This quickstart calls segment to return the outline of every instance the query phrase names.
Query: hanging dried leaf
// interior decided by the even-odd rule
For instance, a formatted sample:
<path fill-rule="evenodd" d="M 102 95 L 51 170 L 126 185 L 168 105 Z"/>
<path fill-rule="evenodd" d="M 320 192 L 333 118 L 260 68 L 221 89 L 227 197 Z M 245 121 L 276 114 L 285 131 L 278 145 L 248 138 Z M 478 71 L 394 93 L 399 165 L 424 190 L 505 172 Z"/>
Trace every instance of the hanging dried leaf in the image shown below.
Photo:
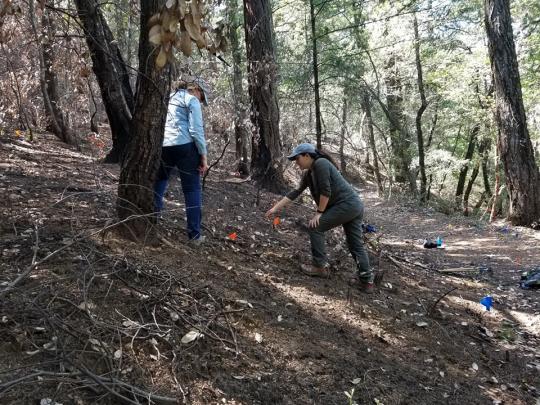
<path fill-rule="evenodd" d="M 168 12 L 168 10 L 163 10 L 161 14 L 161 23 L 162 27 L 167 28 L 168 28 L 172 19 L 172 17 L 171 13 Z"/>
<path fill-rule="evenodd" d="M 167 0 L 167 1 L 165 5 L 167 9 L 171 9 L 176 6 L 176 0 Z"/>
<path fill-rule="evenodd" d="M 199 49 L 203 49 L 207 48 L 207 44 L 209 43 L 209 38 L 207 38 L 206 32 L 204 35 L 200 35 L 196 42 L 197 46 Z"/>
<path fill-rule="evenodd" d="M 191 38 L 187 31 L 183 31 L 181 32 L 180 43 L 180 49 L 183 54 L 187 57 L 191 56 L 192 50 Z"/>
<path fill-rule="evenodd" d="M 200 41 L 201 33 L 200 35 L 200 30 L 194 23 L 192 14 L 188 14 L 184 19 L 184 25 L 189 35 L 193 41 L 198 42 L 199 39 Z"/>
<path fill-rule="evenodd" d="M 227 37 L 222 36 L 220 40 L 218 50 L 222 52 L 227 52 L 228 48 L 228 42 L 226 38 Z"/>
<path fill-rule="evenodd" d="M 186 15 L 187 7 L 185 0 L 179 0 L 178 3 L 178 10 L 180 17 L 180 19 L 184 19 L 185 15 Z"/>
<path fill-rule="evenodd" d="M 190 9 L 194 25 L 200 33 L 201 27 L 201 23 L 203 12 L 204 5 L 202 1 L 192 0 L 190 4 Z"/>
<path fill-rule="evenodd" d="M 149 40 L 151 44 L 157 45 L 161 44 L 162 38 L 162 29 L 160 25 L 156 25 L 152 26 L 149 32 Z"/>
<path fill-rule="evenodd" d="M 151 27 L 155 25 L 159 25 L 161 23 L 160 16 L 159 14 L 153 14 L 155 15 L 151 16 L 148 22 L 148 27 Z"/>
<path fill-rule="evenodd" d="M 167 55 L 163 47 L 160 47 L 160 51 L 157 57 L 155 62 L 158 69 L 159 68 L 160 69 L 164 67 L 167 61 Z"/>

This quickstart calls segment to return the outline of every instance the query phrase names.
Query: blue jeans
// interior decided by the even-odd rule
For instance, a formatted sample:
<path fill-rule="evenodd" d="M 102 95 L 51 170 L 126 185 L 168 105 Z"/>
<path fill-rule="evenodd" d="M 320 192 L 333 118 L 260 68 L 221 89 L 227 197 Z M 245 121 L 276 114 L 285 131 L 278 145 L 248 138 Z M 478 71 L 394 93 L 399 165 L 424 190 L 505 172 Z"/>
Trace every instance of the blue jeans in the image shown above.
<path fill-rule="evenodd" d="M 162 149 L 162 157 L 160 166 L 154 187 L 154 204 L 156 212 L 160 212 L 163 208 L 163 198 L 171 172 L 176 167 L 179 173 L 180 178 L 185 201 L 187 221 L 187 233 L 189 239 L 198 239 L 201 235 L 202 205 L 202 196 L 199 167 L 201 158 L 194 143 L 164 147 Z"/>

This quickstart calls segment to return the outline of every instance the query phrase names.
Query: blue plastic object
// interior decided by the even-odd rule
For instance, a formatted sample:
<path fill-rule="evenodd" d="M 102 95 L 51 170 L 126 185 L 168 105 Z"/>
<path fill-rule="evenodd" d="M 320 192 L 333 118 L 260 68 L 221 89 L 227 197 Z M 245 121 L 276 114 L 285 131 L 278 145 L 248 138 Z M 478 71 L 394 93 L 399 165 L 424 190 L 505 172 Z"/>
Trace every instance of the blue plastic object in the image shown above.
<path fill-rule="evenodd" d="M 490 311 L 491 308 L 493 303 L 493 300 L 491 296 L 485 296 L 480 300 L 480 304 L 481 304 L 485 306 L 487 311 Z"/>
<path fill-rule="evenodd" d="M 436 240 L 437 247 L 443 246 L 442 245 L 442 240 L 440 236 L 438 236 Z"/>

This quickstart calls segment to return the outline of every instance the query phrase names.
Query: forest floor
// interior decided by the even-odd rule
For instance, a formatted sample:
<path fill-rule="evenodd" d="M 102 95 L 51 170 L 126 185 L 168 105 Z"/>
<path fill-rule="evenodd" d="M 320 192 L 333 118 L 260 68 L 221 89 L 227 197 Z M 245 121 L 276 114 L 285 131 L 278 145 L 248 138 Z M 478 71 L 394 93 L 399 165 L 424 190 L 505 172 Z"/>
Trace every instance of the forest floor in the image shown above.
<path fill-rule="evenodd" d="M 117 238 L 113 232 L 102 231 L 114 220 L 118 167 L 98 164 L 94 158 L 58 143 L 49 135 L 39 135 L 33 143 L 5 134 L 0 144 L 0 404 L 186 403 L 191 404 L 531 404 L 540 404 L 540 291 L 519 289 L 520 272 L 540 265 L 540 232 L 501 223 L 491 224 L 458 215 L 448 216 L 411 203 L 382 200 L 368 186 L 361 190 L 366 206 L 365 221 L 378 229 L 366 235 L 374 267 L 385 274 L 382 283 L 371 296 L 348 289 L 352 266 L 340 229 L 328 234 L 328 248 L 334 271 L 330 279 L 312 279 L 300 273 L 298 264 L 308 260 L 309 242 L 302 225 L 314 210 L 298 203 L 283 214 L 275 228 L 263 215 L 278 196 L 258 190 L 250 181 L 239 182 L 222 161 L 206 178 L 204 220 L 207 242 L 199 247 L 188 244 L 184 233 L 183 202 L 179 181 L 174 181 L 166 198 L 167 210 L 159 226 L 161 246 L 143 246 Z M 423 249 L 423 239 L 442 236 L 446 249 Z M 493 308 L 488 312 L 479 301 L 486 295 L 493 296 Z M 25 270 L 28 276 L 6 291 Z"/>

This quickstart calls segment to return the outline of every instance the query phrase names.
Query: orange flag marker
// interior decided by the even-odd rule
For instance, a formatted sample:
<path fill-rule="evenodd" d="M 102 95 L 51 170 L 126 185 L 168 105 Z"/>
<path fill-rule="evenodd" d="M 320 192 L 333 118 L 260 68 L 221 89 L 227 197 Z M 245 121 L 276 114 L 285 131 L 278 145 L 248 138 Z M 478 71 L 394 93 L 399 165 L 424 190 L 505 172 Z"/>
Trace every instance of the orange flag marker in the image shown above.
<path fill-rule="evenodd" d="M 273 221 L 273 227 L 277 227 L 280 223 L 280 218 L 276 216 Z"/>

